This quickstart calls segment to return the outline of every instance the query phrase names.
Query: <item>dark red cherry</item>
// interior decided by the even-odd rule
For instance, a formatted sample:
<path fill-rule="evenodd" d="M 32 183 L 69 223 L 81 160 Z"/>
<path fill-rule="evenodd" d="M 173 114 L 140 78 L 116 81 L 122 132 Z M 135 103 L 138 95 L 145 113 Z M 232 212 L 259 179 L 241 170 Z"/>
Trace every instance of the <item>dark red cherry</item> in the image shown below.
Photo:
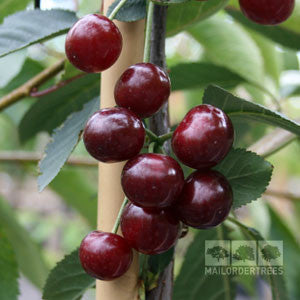
<path fill-rule="evenodd" d="M 118 58 L 121 52 L 122 46 L 122 37 L 120 31 L 113 22 L 103 15 L 95 14 L 90 14 L 77 21 L 69 31 L 66 38 L 65 47 L 66 54 L 70 62 L 76 67 L 84 72 L 95 73 L 105 70 L 112 66 Z"/>
<path fill-rule="evenodd" d="M 149 117 L 158 111 L 167 100 L 170 94 L 170 81 L 168 75 L 159 67 L 150 63 L 140 63 L 130 67 L 122 74 L 115 87 L 114 93 L 116 102 L 119 106 L 127 108 L 131 110 L 141 118 L 145 118 Z"/>
<path fill-rule="evenodd" d="M 79 249 L 79 256 L 83 269 L 91 276 L 101 280 L 112 280 L 123 275 L 129 268 L 133 258 L 132 250 L 127 243 L 124 238 L 116 234 L 98 231 L 93 231 L 84 238 Z"/>
<path fill-rule="evenodd" d="M 180 197 L 175 206 L 176 215 L 183 223 L 189 226 L 201 229 L 207 229 L 218 225 L 225 220 L 229 213 L 233 202 L 233 196 L 231 187 L 227 180 L 223 175 L 216 171 L 210 170 L 206 170 L 204 171 L 196 171 L 190 175 L 187 179 Z"/>
<path fill-rule="evenodd" d="M 150 154 L 141 154 L 127 162 L 123 169 L 121 181 L 124 192 L 131 202 L 132 201 L 135 205 L 147 208 L 161 208 L 169 206 L 178 198 L 184 184 L 184 177 L 183 172 L 179 164 L 172 158 L 165 155 L 148 153 Z"/>
<path fill-rule="evenodd" d="M 201 105 L 195 107 L 187 113 L 183 120 L 176 129 L 172 138 L 172 147 L 175 154 L 181 162 L 190 167 L 196 169 L 209 168 L 219 163 L 228 153 L 233 143 L 234 135 L 233 126 L 230 119 L 222 110 L 210 105 Z"/>
<path fill-rule="evenodd" d="M 124 108 L 109 108 L 100 110 L 93 114 L 88 121 L 84 130 L 83 140 L 87 150 L 93 157 L 102 162 L 117 162 L 130 159 L 138 154 L 143 146 L 145 135 L 145 131 L 141 120 L 130 111 Z"/>
<path fill-rule="evenodd" d="M 179 236 L 180 227 L 179 222 L 169 210 L 160 210 L 146 209 L 130 204 L 126 206 L 121 218 L 121 227 L 124 238 L 130 246 L 142 253 L 151 255 L 163 253 L 172 247 L 176 242 Z"/>
<path fill-rule="evenodd" d="M 295 4 L 295 0 L 239 0 L 240 7 L 245 16 L 251 20 L 257 23 L 265 25 L 276 25 L 281 23 L 288 19 L 291 15 L 293 11 Z"/>

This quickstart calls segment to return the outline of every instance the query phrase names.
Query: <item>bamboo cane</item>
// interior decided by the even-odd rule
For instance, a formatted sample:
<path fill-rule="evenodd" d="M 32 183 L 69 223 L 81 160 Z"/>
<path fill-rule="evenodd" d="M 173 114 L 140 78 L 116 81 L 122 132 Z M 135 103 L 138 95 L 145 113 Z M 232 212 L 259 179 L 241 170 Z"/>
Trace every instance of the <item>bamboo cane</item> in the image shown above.
<path fill-rule="evenodd" d="M 101 108 L 116 106 L 115 104 L 113 93 L 115 83 L 123 71 L 129 66 L 142 61 L 144 44 L 144 20 L 140 21 L 128 23 L 114 21 L 122 33 L 123 41 L 123 47 L 121 55 L 117 62 L 109 69 L 101 74 Z M 124 163 L 107 164 L 101 163 L 99 165 L 98 222 L 98 228 L 104 231 L 111 231 L 123 200 L 124 196 L 120 183 L 120 177 L 122 168 Z M 135 253 L 132 265 L 128 272 L 120 278 L 113 281 L 106 282 L 97 280 L 96 287 L 96 300 L 134 300 L 138 299 L 138 287 L 137 283 L 139 267 L 137 254 Z M 114 1 L 115 0 L 104 0 L 104 14 Z"/>

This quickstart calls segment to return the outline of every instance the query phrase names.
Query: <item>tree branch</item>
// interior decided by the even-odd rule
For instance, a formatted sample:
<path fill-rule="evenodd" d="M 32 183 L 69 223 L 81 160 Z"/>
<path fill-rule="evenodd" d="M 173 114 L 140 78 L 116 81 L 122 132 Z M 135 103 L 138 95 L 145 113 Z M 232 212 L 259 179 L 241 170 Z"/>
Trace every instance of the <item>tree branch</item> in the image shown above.
<path fill-rule="evenodd" d="M 150 61 L 152 63 L 162 67 L 162 68 L 166 69 L 165 52 L 165 40 L 166 26 L 167 6 L 163 6 L 155 5 L 154 9 L 151 40 Z M 146 300 L 172 300 L 173 282 L 173 273 L 174 261 L 172 260 L 165 270 L 160 274 L 157 287 L 150 291 L 146 293 Z M 170 131 L 168 109 L 168 103 L 166 103 L 159 112 L 149 119 L 149 127 L 155 134 L 159 136 L 169 132 Z M 170 154 L 170 146 L 169 142 L 165 142 L 164 148 L 167 154 Z"/>
<path fill-rule="evenodd" d="M 259 155 L 263 157 L 267 157 L 283 148 L 297 138 L 297 136 L 287 131 L 280 128 L 278 128 L 263 137 L 254 144 L 249 147 L 248 150 L 255 152 Z"/>
<path fill-rule="evenodd" d="M 62 59 L 53 65 L 44 70 L 19 87 L 7 95 L 1 98 L 0 101 L 0 111 L 13 104 L 23 98 L 24 98 L 31 95 L 30 94 L 33 88 L 35 88 L 39 86 L 57 74 L 64 69 L 64 67 L 65 59 Z"/>
<path fill-rule="evenodd" d="M 30 97 L 41 97 L 53 92 L 70 83 L 75 80 L 80 78 L 88 74 L 86 73 L 82 73 L 80 74 L 79 74 L 66 80 L 58 82 L 58 83 L 48 88 L 41 91 L 35 91 L 35 87 L 30 93 Z"/>
<path fill-rule="evenodd" d="M 270 196 L 280 198 L 284 198 L 288 200 L 295 201 L 300 201 L 300 195 L 297 195 L 289 192 L 283 191 L 278 191 L 267 189 L 264 194 L 268 196 Z"/>
<path fill-rule="evenodd" d="M 0 151 L 0 162 L 6 162 L 31 163 L 35 163 L 39 162 L 42 158 L 42 154 L 34 152 L 18 151 Z M 67 160 L 66 164 L 75 166 L 90 167 L 98 167 L 98 161 L 95 160 L 91 158 L 86 157 L 72 156 L 74 157 L 71 157 Z"/>

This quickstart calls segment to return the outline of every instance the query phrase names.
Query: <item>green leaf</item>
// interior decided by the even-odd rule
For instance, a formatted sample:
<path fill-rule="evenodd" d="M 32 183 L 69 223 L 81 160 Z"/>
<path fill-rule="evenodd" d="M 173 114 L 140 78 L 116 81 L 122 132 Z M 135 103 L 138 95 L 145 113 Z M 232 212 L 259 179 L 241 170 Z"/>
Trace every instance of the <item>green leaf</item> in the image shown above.
<path fill-rule="evenodd" d="M 62 73 L 60 80 L 61 81 L 69 80 L 70 79 L 78 76 L 82 74 L 83 75 L 85 74 L 73 65 L 71 64 L 69 60 L 66 60 L 64 66 L 64 71 Z"/>
<path fill-rule="evenodd" d="M 258 199 L 265 191 L 270 181 L 272 173 L 272 165 L 256 154 L 242 149 L 232 149 L 222 162 L 215 168 L 217 170 L 225 176 L 229 181 L 233 191 L 233 208 L 235 209 L 247 204 L 254 200 Z"/>
<path fill-rule="evenodd" d="M 40 165 L 40 169 L 41 175 L 39 175 L 38 180 L 39 191 L 42 191 L 53 179 L 57 175 L 67 159 L 77 144 L 80 139 L 80 137 L 86 122 L 91 115 L 91 114 L 95 112 L 99 106 L 99 98 L 97 97 L 85 104 L 82 110 L 74 113 L 70 115 L 63 125 L 56 129 L 52 137 L 52 141 L 46 146 L 45 154 L 47 155 L 41 160 Z"/>
<path fill-rule="evenodd" d="M 270 110 L 265 107 L 255 103 L 236 97 L 230 93 L 216 86 L 209 86 L 206 90 L 204 95 L 203 102 L 204 103 L 213 105 L 221 109 L 227 113 L 232 119 L 236 119 L 251 120 L 257 121 L 282 128 L 300 136 L 300 124 L 293 121 L 281 114 Z"/>
<path fill-rule="evenodd" d="M 6 86 L 20 71 L 21 70 L 25 60 L 26 60 L 27 51 L 25 50 L 24 50 L 7 56 L 0 59 L 0 71 L 1 69 L 0 76 L 0 87 L 2 88 Z"/>
<path fill-rule="evenodd" d="M 3 93 L 8 93 L 17 88 L 36 75 L 43 70 L 43 68 L 41 64 L 29 58 L 27 58 L 24 63 L 19 73 L 2 89 Z"/>
<path fill-rule="evenodd" d="M 0 276 L 0 300 L 17 300 L 19 292 L 18 281 L 19 274 L 18 273 L 18 268 L 14 251 L 11 244 L 6 235 L 4 230 L 0 225 L 0 271 L 1 269 Z"/>
<path fill-rule="evenodd" d="M 1 0 L 0 7 L 0 23 L 2 22 L 5 16 L 15 13 L 17 11 L 25 9 L 30 0 L 21 0 L 23 1 L 15 0 Z"/>
<path fill-rule="evenodd" d="M 274 274 L 266 272 L 267 274 L 263 276 L 262 276 L 270 286 L 272 291 L 272 298 L 275 300 L 284 300 L 289 299 L 288 294 L 286 287 L 286 283 L 283 275 L 278 274 Z M 261 235 L 256 229 L 249 227 L 246 226 L 234 219 L 231 219 L 231 223 L 232 222 L 239 226 L 240 229 L 243 234 L 245 239 L 259 241 L 264 241 L 264 239 Z"/>
<path fill-rule="evenodd" d="M 0 27 L 0 58 L 8 54 L 24 48 L 36 43 L 41 42 L 59 35 L 66 33 L 69 29 L 77 20 L 74 12 L 62 10 L 54 9 L 52 10 L 28 10 L 19 12 L 4 19 L 3 23 Z"/>
<path fill-rule="evenodd" d="M 284 249 L 284 257 L 285 275 L 287 287 L 291 299 L 300 299 L 300 288 L 299 284 L 300 276 L 300 263 L 299 259 L 300 251 L 300 247 L 299 243 L 287 225 L 285 220 L 282 219 L 275 210 L 269 207 L 269 211 L 271 219 L 271 223 L 269 237 L 272 240 L 276 240 L 283 241 Z"/>
<path fill-rule="evenodd" d="M 289 48 L 293 49 L 298 50 L 300 49 L 300 32 L 296 32 L 282 26 L 283 25 L 273 26 L 266 26 L 260 25 L 249 20 L 238 10 L 230 7 L 231 8 L 226 8 L 226 12 L 237 21 L 248 28 L 257 32 L 263 35 L 277 43 Z"/>
<path fill-rule="evenodd" d="M 117 13 L 114 18 L 120 21 L 127 22 L 131 22 L 146 18 L 146 1 L 144 0 L 127 0 L 125 4 Z M 109 16 L 113 10 L 119 3 L 122 0 L 116 0 L 116 1 L 112 3 L 110 7 L 109 7 L 106 15 Z"/>
<path fill-rule="evenodd" d="M 283 69 L 286 70 L 299 70 L 300 66 L 299 65 L 298 57 L 297 56 L 297 52 L 293 50 L 288 49 L 284 49 L 283 56 Z"/>
<path fill-rule="evenodd" d="M 188 28 L 196 23 L 201 21 L 209 17 L 218 11 L 225 7 L 229 0 L 210 0 L 205 2 L 193 1 L 171 6 L 168 8 L 167 21 L 167 35 L 170 36 L 175 34 Z"/>
<path fill-rule="evenodd" d="M 82 77 L 49 94 L 38 99 L 30 108 L 24 116 L 19 126 L 20 142 L 25 142 L 39 132 L 44 131 L 51 133 L 56 128 L 62 124 L 71 113 L 82 109 L 83 105 L 98 95 L 99 95 L 99 75 L 95 74 L 90 74 Z"/>
<path fill-rule="evenodd" d="M 45 286 L 43 292 L 43 300 L 76 300 L 81 298 L 85 291 L 95 285 L 95 279 L 85 273 L 80 263 L 79 258 L 78 249 L 68 255 L 53 268 L 48 278 Z"/>
<path fill-rule="evenodd" d="M 97 186 L 92 184 L 89 178 L 87 178 L 86 173 L 82 172 L 82 169 L 78 170 L 72 167 L 68 168 L 63 168 L 56 177 L 50 184 L 51 189 L 60 195 L 67 204 L 77 210 L 86 220 L 90 224 L 91 228 L 96 228 L 97 206 Z"/>
<path fill-rule="evenodd" d="M 279 86 L 279 81 L 281 70 L 282 65 L 281 54 L 276 48 L 276 44 L 262 36 L 263 35 L 258 34 L 254 31 L 251 35 L 260 50 L 261 54 L 263 58 L 265 73 L 267 75 L 271 77 L 276 85 L 277 86 Z"/>
<path fill-rule="evenodd" d="M 225 226 L 220 226 L 216 228 L 208 230 L 199 230 L 195 236 L 194 240 L 188 249 L 180 272 L 175 281 L 174 290 L 174 295 L 173 300 L 179 300 L 212 299 L 225 300 L 234 299 L 235 289 L 235 284 L 231 276 L 221 275 L 205 275 L 205 242 L 208 240 L 228 240 L 227 233 Z"/>
<path fill-rule="evenodd" d="M 243 78 L 227 69 L 210 63 L 198 62 L 200 63 L 182 63 L 171 67 L 170 72 L 170 77 L 172 84 L 172 91 L 179 90 L 207 87 L 206 86 L 213 83 L 219 85 L 223 87 L 230 88 L 237 86 L 239 83 L 243 82 Z"/>
<path fill-rule="evenodd" d="M 42 256 L 39 248 L 36 244 L 30 237 L 28 232 L 20 225 L 15 216 L 12 208 L 0 197 L 0 224 L 4 229 L 7 235 L 7 237 L 12 245 L 16 256 L 19 267 L 22 273 L 35 285 L 40 288 L 43 286 L 48 274 L 48 269 Z"/>
<path fill-rule="evenodd" d="M 205 49 L 207 58 L 212 62 L 217 65 L 224 67 L 245 79 L 253 84 L 261 86 L 264 78 L 264 70 L 263 59 L 259 49 L 253 40 L 245 30 L 239 26 L 235 26 L 222 16 L 216 16 L 204 21 L 189 29 L 188 31 Z"/>

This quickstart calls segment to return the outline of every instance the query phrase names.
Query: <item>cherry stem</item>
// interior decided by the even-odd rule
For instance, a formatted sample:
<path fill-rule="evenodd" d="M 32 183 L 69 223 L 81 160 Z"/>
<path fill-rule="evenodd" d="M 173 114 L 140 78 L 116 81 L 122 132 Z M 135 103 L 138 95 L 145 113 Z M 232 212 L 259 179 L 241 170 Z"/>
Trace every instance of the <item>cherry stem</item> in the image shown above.
<path fill-rule="evenodd" d="M 33 88 L 30 93 L 30 97 L 41 97 L 51 93 L 61 88 L 75 80 L 87 75 L 87 73 L 82 73 L 75 76 L 65 80 L 61 81 L 54 85 L 48 88 L 41 91 L 38 91 L 38 88 L 36 87 Z"/>
<path fill-rule="evenodd" d="M 147 135 L 150 139 L 151 142 L 155 142 L 158 141 L 159 137 L 157 135 L 147 128 L 145 128 L 145 131 Z"/>
<path fill-rule="evenodd" d="M 151 39 L 151 32 L 153 19 L 154 9 L 154 3 L 150 0 L 149 2 L 147 14 L 147 21 L 146 25 L 145 38 L 144 53 L 143 62 L 148 62 L 150 61 L 150 57 Z"/>
<path fill-rule="evenodd" d="M 163 153 L 161 154 L 167 155 L 167 154 L 163 146 L 160 146 L 160 151 Z"/>
<path fill-rule="evenodd" d="M 113 20 L 116 15 L 126 2 L 128 0 L 121 0 L 117 6 L 116 6 L 108 17 L 108 19 Z"/>
<path fill-rule="evenodd" d="M 169 139 L 172 138 L 174 132 L 172 131 L 170 132 L 165 134 L 158 137 L 158 141 L 156 141 L 160 144 L 162 144 Z"/>
<path fill-rule="evenodd" d="M 118 229 L 119 227 L 122 214 L 125 207 L 129 201 L 127 197 L 125 197 L 123 202 L 121 206 L 116 220 L 114 226 L 112 230 L 112 233 L 117 234 Z"/>
<path fill-rule="evenodd" d="M 155 148 L 156 144 L 157 143 L 154 142 L 150 143 L 150 144 L 148 148 L 148 153 L 154 153 L 155 152 Z"/>

